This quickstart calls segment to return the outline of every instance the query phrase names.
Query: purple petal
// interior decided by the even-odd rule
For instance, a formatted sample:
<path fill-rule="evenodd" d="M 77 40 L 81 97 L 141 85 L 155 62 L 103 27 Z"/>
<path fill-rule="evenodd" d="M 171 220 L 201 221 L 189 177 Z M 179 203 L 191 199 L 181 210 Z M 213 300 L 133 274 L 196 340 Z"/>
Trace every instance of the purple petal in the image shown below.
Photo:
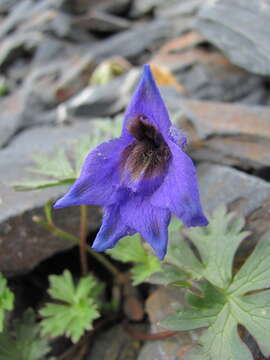
<path fill-rule="evenodd" d="M 168 144 L 170 148 L 172 155 L 171 163 L 169 167 L 168 172 L 162 184 L 153 195 L 151 198 L 151 202 L 153 205 L 168 209 L 182 220 L 186 226 L 206 226 L 208 222 L 202 211 L 200 201 L 195 168 L 191 159 L 174 143 L 171 140 Z"/>
<path fill-rule="evenodd" d="M 114 247 L 120 238 L 124 237 L 128 235 L 133 235 L 135 232 L 122 222 L 119 212 L 119 208 L 116 206 L 112 206 L 105 208 L 105 213 L 104 213 L 102 225 L 100 229 L 92 246 L 93 249 L 98 252 L 101 252 Z"/>
<path fill-rule="evenodd" d="M 140 233 L 144 239 L 148 242 L 156 253 L 158 257 L 162 260 L 166 254 L 168 237 L 168 232 L 167 228 L 170 221 L 170 213 L 168 210 L 152 206 L 149 200 L 149 197 L 145 197 L 135 194 L 131 194 L 129 198 L 126 202 L 122 204 L 120 208 L 120 212 L 122 220 L 126 225 Z"/>
<path fill-rule="evenodd" d="M 119 172 L 118 167 L 119 157 L 124 147 L 128 145 L 127 141 L 123 138 L 119 138 L 111 141 L 100 144 L 99 146 L 89 153 L 84 163 L 81 173 L 79 177 L 64 196 L 55 203 L 54 207 L 58 208 L 75 205 L 90 204 L 103 206 L 107 206 L 114 202 L 115 191 L 120 181 L 119 178 Z"/>
<path fill-rule="evenodd" d="M 128 122 L 139 115 L 145 115 L 150 121 L 162 134 L 165 139 L 168 136 L 171 123 L 166 107 L 162 99 L 158 88 L 152 75 L 150 66 L 145 64 L 143 74 L 141 79 L 134 94 L 128 107 L 125 114 L 125 119 L 123 127 L 123 130 L 126 134 Z"/>

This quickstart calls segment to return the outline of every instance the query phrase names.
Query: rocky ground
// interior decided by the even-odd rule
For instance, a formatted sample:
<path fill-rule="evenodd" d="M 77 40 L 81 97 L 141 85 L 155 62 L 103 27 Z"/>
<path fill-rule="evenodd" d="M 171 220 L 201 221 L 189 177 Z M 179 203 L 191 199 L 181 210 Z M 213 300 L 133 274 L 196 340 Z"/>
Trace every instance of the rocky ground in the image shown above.
<path fill-rule="evenodd" d="M 175 123 L 187 133 L 189 138 L 189 152 L 197 164 L 203 205 L 209 213 L 219 204 L 225 204 L 246 216 L 248 229 L 257 235 L 257 242 L 270 227 L 270 100 L 269 83 L 270 67 L 269 36 L 270 6 L 268 0 L 101 0 L 23 0 L 19 1 L 1 0 L 0 5 L 0 100 L 1 104 L 0 123 L 0 271 L 14 279 L 27 274 L 53 255 L 71 248 L 67 241 L 53 238 L 33 223 L 32 217 L 41 213 L 43 205 L 50 199 L 55 198 L 65 191 L 65 186 L 32 192 L 16 192 L 10 185 L 28 177 L 33 155 L 38 152 L 51 154 L 56 145 L 68 147 L 76 139 L 93 132 L 97 120 L 101 122 L 123 112 L 137 81 L 143 63 L 151 63 L 159 80 L 163 96 Z M 183 349 L 191 343 L 190 334 L 182 334 L 153 346 L 150 341 L 141 348 L 130 340 L 125 341 L 127 354 L 124 358 L 116 355 L 113 359 L 166 360 L 183 360 Z M 175 295 L 157 289 L 147 301 L 146 306 L 154 332 L 160 312 L 167 314 L 167 305 Z M 79 226 L 76 208 L 54 213 L 57 221 L 72 232 Z M 103 63 L 116 63 L 120 70 L 105 81 L 91 77 L 96 68 Z M 90 230 L 95 233 L 100 223 L 100 210 L 92 209 L 90 220 Z M 90 359 L 112 358 L 111 353 L 97 355 L 102 349 L 98 339 Z M 107 331 L 106 340 L 119 333 L 119 348 L 123 348 L 122 328 Z M 247 242 L 244 252 L 254 245 Z M 258 354 L 256 359 L 264 359 Z"/>

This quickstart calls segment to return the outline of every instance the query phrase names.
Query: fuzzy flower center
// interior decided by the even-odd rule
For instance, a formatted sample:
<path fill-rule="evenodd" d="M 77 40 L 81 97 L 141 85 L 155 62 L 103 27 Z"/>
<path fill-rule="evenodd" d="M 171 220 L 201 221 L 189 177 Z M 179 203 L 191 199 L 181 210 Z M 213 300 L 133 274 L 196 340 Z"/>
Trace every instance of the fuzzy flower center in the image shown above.
<path fill-rule="evenodd" d="M 141 179 L 150 179 L 162 175 L 166 169 L 170 156 L 170 151 L 162 136 L 154 126 L 147 121 L 148 119 L 143 115 L 141 115 L 136 118 L 131 120 L 128 126 L 129 133 L 136 139 L 133 143 L 126 147 L 122 154 L 121 165 L 122 171 L 127 172 L 131 175 L 131 179 L 134 181 Z"/>

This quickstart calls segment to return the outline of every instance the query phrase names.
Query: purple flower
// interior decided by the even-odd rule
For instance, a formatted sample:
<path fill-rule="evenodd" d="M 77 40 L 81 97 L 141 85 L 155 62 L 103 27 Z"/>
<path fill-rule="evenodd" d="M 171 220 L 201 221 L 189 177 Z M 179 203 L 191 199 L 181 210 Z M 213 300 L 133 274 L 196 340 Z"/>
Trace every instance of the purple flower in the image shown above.
<path fill-rule="evenodd" d="M 139 232 L 142 236 L 152 247 L 161 260 L 166 254 L 168 235 L 168 227 L 172 214 L 178 216 L 186 226 L 206 226 L 208 222 L 202 211 L 200 201 L 195 169 L 191 159 L 184 152 L 186 137 L 172 126 L 167 110 L 151 73 L 150 66 L 145 64 L 143 75 L 129 106 L 126 110 L 121 137 L 103 143 L 88 154 L 79 177 L 64 197 L 57 201 L 54 207 L 58 208 L 75 205 L 88 204 L 103 206 L 104 210 L 103 222 L 92 247 L 97 251 L 102 251 L 114 247 L 120 238 Z"/>

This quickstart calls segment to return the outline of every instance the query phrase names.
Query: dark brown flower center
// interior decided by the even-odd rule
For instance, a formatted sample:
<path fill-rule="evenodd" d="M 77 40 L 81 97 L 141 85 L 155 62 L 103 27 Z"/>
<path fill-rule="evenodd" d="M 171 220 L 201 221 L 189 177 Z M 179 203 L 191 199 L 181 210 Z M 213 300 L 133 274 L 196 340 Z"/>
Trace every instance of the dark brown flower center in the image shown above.
<path fill-rule="evenodd" d="M 121 161 L 121 167 L 124 172 L 128 171 L 133 181 L 140 179 L 150 179 L 162 174 L 165 170 L 170 157 L 170 151 L 162 136 L 153 125 L 148 122 L 146 117 L 141 115 L 136 118 L 131 120 L 128 126 L 128 130 L 132 136 L 133 135 L 136 140 L 123 150 Z"/>

